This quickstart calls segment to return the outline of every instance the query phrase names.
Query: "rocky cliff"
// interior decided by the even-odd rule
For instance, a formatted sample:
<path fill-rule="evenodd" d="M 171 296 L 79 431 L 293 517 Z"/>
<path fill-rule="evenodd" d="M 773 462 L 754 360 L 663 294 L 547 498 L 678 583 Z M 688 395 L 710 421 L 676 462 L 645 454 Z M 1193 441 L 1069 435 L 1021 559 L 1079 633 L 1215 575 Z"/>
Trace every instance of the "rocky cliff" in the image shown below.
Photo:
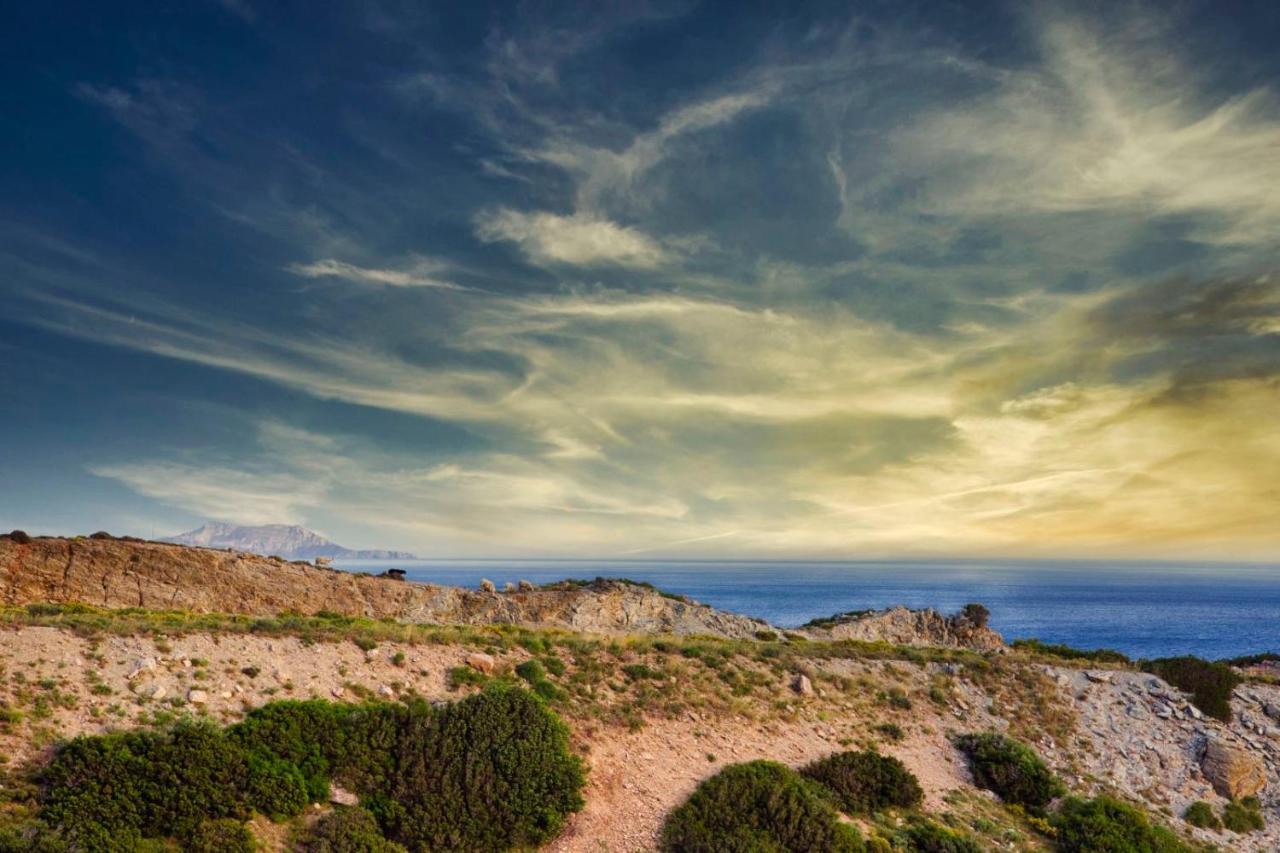
<path fill-rule="evenodd" d="M 900 644 L 967 648 L 988 651 L 1004 648 L 1004 643 L 1000 634 L 961 615 L 945 616 L 932 609 L 910 610 L 904 607 L 896 607 L 885 610 L 845 614 L 811 623 L 803 632 L 816 639 L 882 641 Z"/>
<path fill-rule="evenodd" d="M 137 607 L 266 615 L 289 611 L 310 614 L 323 610 L 349 615 L 443 624 L 520 624 L 539 627 L 557 627 L 592 633 L 636 633 L 702 634 L 745 638 L 769 627 L 766 623 L 663 594 L 651 588 L 618 581 L 601 581 L 585 585 L 569 584 L 504 592 L 471 590 L 355 574 L 246 553 L 128 539 L 39 537 L 26 542 L 0 536 L 0 600 L 9 605 L 42 602 L 79 602 L 110 607 Z"/>

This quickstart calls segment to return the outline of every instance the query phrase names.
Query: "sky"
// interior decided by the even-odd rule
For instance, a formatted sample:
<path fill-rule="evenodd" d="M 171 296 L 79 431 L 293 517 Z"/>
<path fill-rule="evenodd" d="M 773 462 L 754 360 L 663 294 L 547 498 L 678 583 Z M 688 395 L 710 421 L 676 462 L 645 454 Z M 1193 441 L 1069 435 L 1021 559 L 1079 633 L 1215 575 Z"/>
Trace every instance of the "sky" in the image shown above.
<path fill-rule="evenodd" d="M 208 521 L 306 524 L 349 546 L 400 548 L 430 556 L 871 557 L 919 555 L 1280 560 L 1280 3 L 970 2 L 269 3 L 253 0 L 78 5 L 54 0 L 0 11 L 0 474 L 0 527 L 50 533 L 172 534 Z"/>

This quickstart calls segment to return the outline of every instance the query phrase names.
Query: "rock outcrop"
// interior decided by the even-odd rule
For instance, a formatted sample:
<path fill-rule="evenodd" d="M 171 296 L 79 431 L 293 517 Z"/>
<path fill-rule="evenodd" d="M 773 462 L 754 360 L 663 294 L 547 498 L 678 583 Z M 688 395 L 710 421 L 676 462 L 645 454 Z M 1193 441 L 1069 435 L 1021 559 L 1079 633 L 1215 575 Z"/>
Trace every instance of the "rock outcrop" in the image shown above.
<path fill-rule="evenodd" d="M 1268 783 L 1263 763 L 1253 755 L 1228 743 L 1220 738 L 1212 736 L 1207 740 L 1201 762 L 1201 768 L 1205 777 L 1220 795 L 1229 799 L 1238 799 L 1258 794 Z"/>
<path fill-rule="evenodd" d="M 138 540 L 37 537 L 26 543 L 0 536 L 0 601 L 12 605 L 77 602 L 108 607 L 133 607 L 263 615 L 325 612 L 435 624 L 518 624 L 533 627 L 558 627 L 589 633 L 625 633 L 702 634 L 746 639 L 771 626 L 761 621 L 721 611 L 641 585 L 612 580 L 560 584 L 546 589 L 526 586 L 514 592 L 476 591 L 341 571 L 236 551 L 225 551 Z"/>
<path fill-rule="evenodd" d="M 975 624 L 963 615 L 945 616 L 932 609 L 911 610 L 901 606 L 884 610 L 844 614 L 811 623 L 803 631 L 813 638 L 840 640 L 884 641 L 898 644 L 969 648 L 984 651 L 994 651 L 1004 647 L 1003 639 L 998 633 L 986 627 Z"/>

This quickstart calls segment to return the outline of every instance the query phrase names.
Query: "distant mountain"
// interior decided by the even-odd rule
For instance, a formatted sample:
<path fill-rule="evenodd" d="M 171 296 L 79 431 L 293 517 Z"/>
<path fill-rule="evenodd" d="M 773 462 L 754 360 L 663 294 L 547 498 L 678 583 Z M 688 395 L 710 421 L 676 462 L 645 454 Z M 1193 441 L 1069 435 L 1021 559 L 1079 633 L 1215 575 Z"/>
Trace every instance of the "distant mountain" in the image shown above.
<path fill-rule="evenodd" d="M 314 532 L 297 525 L 281 525 L 241 526 L 213 521 L 193 531 L 159 540 L 168 543 L 215 548 L 227 548 L 269 556 L 273 555 L 293 560 L 312 560 L 319 556 L 337 559 L 390 559 L 407 560 L 416 559 L 415 555 L 406 552 L 385 550 L 352 550 L 334 543 Z"/>

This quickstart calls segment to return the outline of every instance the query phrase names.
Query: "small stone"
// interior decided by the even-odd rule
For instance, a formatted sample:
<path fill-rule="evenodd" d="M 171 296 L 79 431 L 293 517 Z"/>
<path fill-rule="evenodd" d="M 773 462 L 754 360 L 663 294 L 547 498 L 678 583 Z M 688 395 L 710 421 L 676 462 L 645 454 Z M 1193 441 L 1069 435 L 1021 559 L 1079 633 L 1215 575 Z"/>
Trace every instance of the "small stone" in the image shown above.
<path fill-rule="evenodd" d="M 335 698 L 341 698 L 344 693 L 344 688 L 341 686 L 333 686 L 330 691 L 331 695 Z"/>
<path fill-rule="evenodd" d="M 193 704 L 206 704 L 208 700 L 208 695 L 206 691 L 199 689 L 193 688 L 188 691 L 187 697 L 187 701 Z"/>
<path fill-rule="evenodd" d="M 126 680 L 131 680 L 142 673 L 152 671 L 157 667 L 157 659 L 153 657 L 146 657 L 135 660 L 131 666 L 126 676 Z"/>
<path fill-rule="evenodd" d="M 378 696 L 390 697 L 394 696 L 394 690 L 387 685 L 383 684 L 380 684 L 377 689 Z"/>
<path fill-rule="evenodd" d="M 797 674 L 792 681 L 791 687 L 797 693 L 803 696 L 812 696 L 814 693 L 814 689 L 810 680 L 805 674 Z"/>
<path fill-rule="evenodd" d="M 1096 683 L 1109 683 L 1113 680 L 1111 674 L 1107 672 L 1091 671 L 1085 671 L 1085 677 L 1090 681 Z"/>
<path fill-rule="evenodd" d="M 480 652 L 475 652 L 468 655 L 465 660 L 467 665 L 480 672 L 487 674 L 492 672 L 496 666 L 496 661 L 494 657 L 486 653 Z"/>

